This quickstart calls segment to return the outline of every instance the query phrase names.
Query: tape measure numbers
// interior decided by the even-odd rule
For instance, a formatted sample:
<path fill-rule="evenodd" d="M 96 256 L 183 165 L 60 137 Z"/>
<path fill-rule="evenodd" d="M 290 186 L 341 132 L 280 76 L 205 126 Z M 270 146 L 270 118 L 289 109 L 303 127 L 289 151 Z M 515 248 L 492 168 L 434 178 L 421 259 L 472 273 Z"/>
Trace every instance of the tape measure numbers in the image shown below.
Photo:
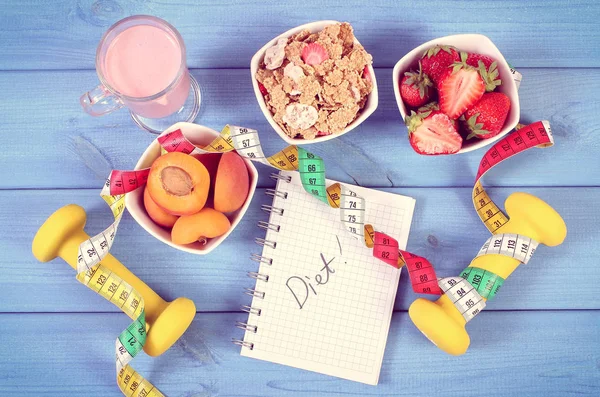
<path fill-rule="evenodd" d="M 468 322 L 485 307 L 485 299 L 491 299 L 502 285 L 503 279 L 491 272 L 476 268 L 466 268 L 460 277 L 438 278 L 432 265 L 427 259 L 399 249 L 398 241 L 382 232 L 376 231 L 374 227 L 366 222 L 365 213 L 368 203 L 348 186 L 336 183 L 328 187 L 326 183 L 324 160 L 298 146 L 290 146 L 269 157 L 265 156 L 256 130 L 227 125 L 213 142 L 203 147 L 195 146 L 178 130 L 159 136 L 158 141 L 163 151 L 170 152 L 176 151 L 189 154 L 222 153 L 234 150 L 243 157 L 282 170 L 299 172 L 304 190 L 331 207 L 339 209 L 340 219 L 348 232 L 372 249 L 373 255 L 382 261 L 397 268 L 407 267 L 412 288 L 415 292 L 436 295 L 446 294 Z M 163 396 L 160 392 L 131 368 L 128 364 L 144 346 L 146 326 L 141 295 L 114 274 L 101 266 L 100 261 L 109 252 L 125 207 L 124 198 L 126 194 L 145 185 L 148 178 L 149 169 L 130 171 L 112 171 L 100 194 L 113 212 L 114 222 L 101 233 L 82 243 L 79 249 L 78 266 L 78 279 L 119 307 L 135 321 L 116 340 L 118 385 L 126 396 Z M 489 197 L 480 180 L 495 165 L 516 154 L 532 147 L 547 147 L 553 143 L 548 122 L 537 122 L 514 133 L 495 144 L 486 154 L 481 162 L 473 191 L 473 200 L 476 210 L 485 226 L 493 233 L 508 221 L 507 217 Z M 537 247 L 537 242 L 523 236 L 502 234 L 491 237 L 483 246 L 478 255 L 496 254 L 509 256 L 526 263 Z M 135 310 L 131 305 L 136 302 Z"/>

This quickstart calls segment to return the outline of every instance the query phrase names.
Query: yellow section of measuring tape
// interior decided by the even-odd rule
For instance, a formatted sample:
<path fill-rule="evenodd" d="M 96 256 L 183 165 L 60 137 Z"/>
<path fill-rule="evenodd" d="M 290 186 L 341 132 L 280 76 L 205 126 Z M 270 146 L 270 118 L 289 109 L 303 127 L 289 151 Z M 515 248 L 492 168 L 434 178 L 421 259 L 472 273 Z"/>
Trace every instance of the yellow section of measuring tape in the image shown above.
<path fill-rule="evenodd" d="M 110 207 L 112 212 L 115 219 L 119 217 L 123 212 L 125 208 L 125 194 L 119 195 L 100 195 L 103 199 Z"/>
<path fill-rule="evenodd" d="M 242 157 L 265 164 L 284 171 L 299 171 L 304 188 L 309 193 L 323 201 L 333 208 L 339 208 L 347 228 L 356 237 L 363 239 L 366 246 L 381 254 L 380 258 L 387 258 L 393 261 L 390 265 L 396 265 L 396 259 L 390 256 L 390 245 L 384 242 L 390 239 L 381 233 L 377 234 L 372 226 L 363 222 L 363 219 L 351 212 L 364 211 L 364 201 L 348 188 L 338 183 L 325 187 L 324 164 L 321 158 L 296 146 L 289 146 L 269 157 L 265 157 L 260 144 L 257 131 L 241 127 L 226 126 L 217 137 L 207 146 L 196 146 L 187 140 L 181 131 L 173 131 L 182 134 L 181 138 L 173 135 L 170 144 L 162 143 L 161 154 L 167 149 L 196 154 L 201 153 L 223 153 L 236 150 Z M 492 233 L 508 222 L 508 218 L 490 198 L 478 179 L 473 190 L 473 199 L 476 211 L 486 226 Z M 126 363 L 118 371 L 118 385 L 126 396 L 163 396 Z M 99 283 L 107 281 L 99 277 L 92 273 L 86 280 L 85 275 L 82 282 L 121 308 L 117 291 L 113 294 L 112 288 L 108 293 Z M 124 194 L 114 195 L 102 194 L 103 198 L 111 208 L 115 219 L 112 235 L 108 229 L 111 241 L 124 209 Z M 127 305 L 123 310 L 137 321 L 141 318 L 145 327 L 145 323 L 142 309 L 139 313 L 127 313 Z M 407 258 L 409 268 L 414 261 L 415 267 L 422 258 L 413 255 Z M 102 246 L 102 241 L 91 238 L 88 246 L 95 248 L 94 243 L 99 242 L 104 254 L 109 251 Z M 406 265 L 402 252 L 397 258 L 397 268 Z M 95 271 L 105 272 L 99 263 Z M 416 267 L 412 270 L 416 273 L 423 269 Z M 129 191 L 142 185 L 137 183 Z M 358 225 L 363 225 L 362 236 Z M 130 180 L 123 176 L 121 182 Z M 123 190 L 112 191 L 122 194 Z M 134 349 L 136 354 L 142 348 Z M 116 182 L 114 186 L 121 187 Z M 345 219 L 345 212 L 349 219 Z M 383 235 L 383 244 L 380 238 Z M 127 286 L 132 292 L 138 294 Z"/>
<path fill-rule="evenodd" d="M 135 338 L 132 334 L 127 334 L 129 338 L 133 339 L 129 344 L 130 349 L 135 348 L 134 353 L 130 354 L 126 349 L 117 350 L 117 383 L 122 393 L 128 397 L 165 397 L 162 393 L 148 381 L 135 371 L 128 363 L 140 351 L 145 341 L 145 336 L 148 327 L 144 317 L 144 301 L 142 296 L 126 282 L 113 272 L 99 263 L 90 269 L 76 275 L 77 280 L 115 305 L 135 322 L 139 322 L 142 328 L 138 331 L 144 338 Z M 119 355 L 126 358 L 122 364 Z M 117 337 L 117 346 L 121 341 Z M 124 331 L 120 336 L 126 333 Z"/>
<path fill-rule="evenodd" d="M 479 179 L 475 185 L 473 190 L 472 197 L 475 208 L 478 215 L 488 230 L 493 233 L 496 230 L 508 222 L 508 217 L 503 212 L 491 199 L 481 183 Z"/>

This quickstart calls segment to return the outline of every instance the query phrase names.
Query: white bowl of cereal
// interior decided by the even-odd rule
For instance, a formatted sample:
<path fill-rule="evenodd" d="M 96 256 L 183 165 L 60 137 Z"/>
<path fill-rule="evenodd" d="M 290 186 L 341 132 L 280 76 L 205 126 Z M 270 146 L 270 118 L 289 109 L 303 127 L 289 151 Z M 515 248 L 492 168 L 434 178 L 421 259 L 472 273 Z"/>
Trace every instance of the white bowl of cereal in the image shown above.
<path fill-rule="evenodd" d="M 354 35 L 351 24 L 330 20 L 305 24 L 292 29 L 272 39 L 255 54 L 251 61 L 252 84 L 259 106 L 270 124 L 285 142 L 292 144 L 311 144 L 336 138 L 354 129 L 370 116 L 378 106 L 378 90 L 371 55 L 366 52 Z"/>

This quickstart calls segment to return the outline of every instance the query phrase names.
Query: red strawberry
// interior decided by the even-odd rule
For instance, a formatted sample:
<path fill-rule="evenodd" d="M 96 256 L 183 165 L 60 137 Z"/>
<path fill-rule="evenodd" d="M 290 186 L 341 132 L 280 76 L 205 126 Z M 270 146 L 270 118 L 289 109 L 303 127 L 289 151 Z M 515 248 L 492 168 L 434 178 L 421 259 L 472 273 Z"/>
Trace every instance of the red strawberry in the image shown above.
<path fill-rule="evenodd" d="M 489 68 L 494 61 L 491 57 L 482 54 L 474 53 L 469 53 L 468 52 L 466 61 L 467 65 L 471 66 L 476 68 L 479 67 L 479 61 L 483 62 L 486 68 Z M 461 55 L 462 57 L 462 53 L 461 51 Z"/>
<path fill-rule="evenodd" d="M 418 108 L 417 113 L 425 113 L 423 112 L 431 111 L 431 116 L 432 116 L 439 113 L 443 114 L 444 113 L 440 110 L 438 102 L 434 101 L 426 105 L 422 106 Z M 457 132 L 459 128 L 459 124 L 458 120 L 452 120 L 456 129 L 457 129 Z"/>
<path fill-rule="evenodd" d="M 433 82 L 437 83 L 442 74 L 455 62 L 459 61 L 459 54 L 455 47 L 443 45 L 437 45 L 428 49 L 423 55 L 421 61 L 423 72 L 430 77 Z"/>
<path fill-rule="evenodd" d="M 267 95 L 268 93 L 268 92 L 266 88 L 262 83 L 258 82 L 258 86 L 260 91 L 263 96 Z"/>
<path fill-rule="evenodd" d="M 400 84 L 400 91 L 401 97 L 407 106 L 416 107 L 422 106 L 429 101 L 433 93 L 434 93 L 433 84 L 427 75 L 423 74 L 420 66 L 419 68 L 419 72 L 409 71 L 411 72 L 405 72 Z"/>
<path fill-rule="evenodd" d="M 438 90 L 440 110 L 453 119 L 460 117 L 465 111 L 473 106 L 481 98 L 485 91 L 485 85 L 480 75 L 474 68 L 458 64 L 441 76 L 437 86 Z"/>
<path fill-rule="evenodd" d="M 510 100 L 508 96 L 499 92 L 493 92 L 489 93 L 485 93 L 479 101 L 470 109 L 465 112 L 466 126 L 469 131 L 468 139 L 475 137 L 482 139 L 486 139 L 498 135 L 502 129 L 505 121 L 510 109 Z"/>
<path fill-rule="evenodd" d="M 363 78 L 370 82 L 371 80 L 371 78 L 369 70 L 367 65 L 366 65 L 363 70 Z"/>
<path fill-rule="evenodd" d="M 418 153 L 424 155 L 452 154 L 458 152 L 461 148 L 463 140 L 461 136 L 457 133 L 454 122 L 447 115 L 438 112 L 430 111 L 416 113 L 412 111 L 410 116 L 406 117 L 406 124 L 408 128 L 409 141 L 414 150 Z"/>
<path fill-rule="evenodd" d="M 474 53 L 468 54 L 462 51 L 460 54 L 461 61 L 454 64 L 468 65 L 478 70 L 485 84 L 486 90 L 488 92 L 494 91 L 496 87 L 502 84 L 497 67 L 497 62 L 490 57 L 485 55 Z"/>
<path fill-rule="evenodd" d="M 320 44 L 316 43 L 310 43 L 303 48 L 301 55 L 302 60 L 308 65 L 318 65 L 329 58 L 328 54 L 324 48 Z"/>

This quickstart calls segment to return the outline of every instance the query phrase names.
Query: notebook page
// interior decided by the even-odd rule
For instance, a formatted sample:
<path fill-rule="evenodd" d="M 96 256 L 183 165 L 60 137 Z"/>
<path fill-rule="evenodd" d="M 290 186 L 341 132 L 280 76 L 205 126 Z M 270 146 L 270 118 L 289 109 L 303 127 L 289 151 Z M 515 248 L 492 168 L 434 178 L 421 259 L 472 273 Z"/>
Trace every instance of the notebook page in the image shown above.
<path fill-rule="evenodd" d="M 287 198 L 275 197 L 271 206 L 284 209 L 283 215 L 271 213 L 269 222 L 280 226 L 279 232 L 268 230 L 265 239 L 277 243 L 275 248 L 264 246 L 262 256 L 272 259 L 272 264 L 261 263 L 258 272 L 269 276 L 268 281 L 257 280 L 255 289 L 264 293 L 264 298 L 253 297 L 251 307 L 261 309 L 260 316 L 250 313 L 247 323 L 257 327 L 256 332 L 246 331 L 244 340 L 254 344 L 252 349 L 242 346 L 241 355 L 278 363 L 373 385 L 378 381 L 400 275 L 400 271 L 374 258 L 371 250 L 345 230 L 339 219 L 339 210 L 332 208 L 305 192 L 301 184 L 299 174 L 295 172 L 280 172 L 293 180 L 289 183 L 279 180 L 276 190 L 288 193 Z M 406 247 L 415 201 L 408 197 L 352 186 L 352 190 L 367 201 L 366 222 L 397 239 L 402 250 Z"/>

